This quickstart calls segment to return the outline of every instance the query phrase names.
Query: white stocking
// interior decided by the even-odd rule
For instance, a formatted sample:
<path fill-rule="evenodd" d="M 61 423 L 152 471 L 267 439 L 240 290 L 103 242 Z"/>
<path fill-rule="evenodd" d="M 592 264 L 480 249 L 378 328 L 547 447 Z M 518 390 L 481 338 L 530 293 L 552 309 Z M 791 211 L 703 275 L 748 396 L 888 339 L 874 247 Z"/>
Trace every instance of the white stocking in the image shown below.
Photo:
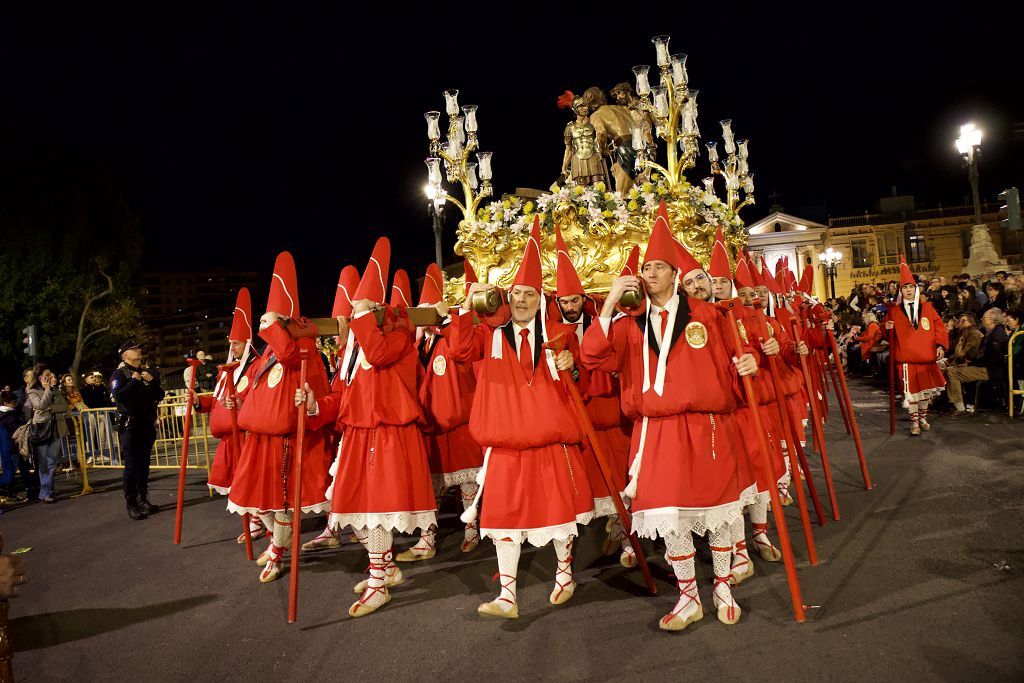
<path fill-rule="evenodd" d="M 277 555 L 271 558 L 272 561 L 278 561 L 290 544 L 292 536 L 292 511 L 278 511 L 274 515 L 274 519 L 271 550 L 271 555 Z"/>
<path fill-rule="evenodd" d="M 730 525 L 729 530 L 733 556 L 732 561 L 731 570 L 740 574 L 746 573 L 749 566 L 749 555 L 746 547 L 745 528 L 744 518 L 742 516 Z"/>
<path fill-rule="evenodd" d="M 501 591 L 495 602 L 503 609 L 507 611 L 516 605 L 517 598 L 516 581 L 519 560 L 521 552 L 521 545 L 509 539 L 495 540 L 494 543 L 496 550 Z"/>
<path fill-rule="evenodd" d="M 473 482 L 468 482 L 460 485 L 460 491 L 464 510 L 468 510 L 472 505 L 479 487 L 477 483 Z M 467 524 L 465 528 L 465 540 L 470 542 L 479 540 L 478 522 L 474 521 Z"/>
<path fill-rule="evenodd" d="M 729 527 L 721 527 L 720 529 L 709 534 L 710 546 L 712 555 L 714 574 L 714 595 L 718 603 L 735 606 L 732 596 L 729 581 L 731 570 L 730 560 L 733 546 L 731 539 L 732 535 Z"/>
<path fill-rule="evenodd" d="M 430 525 L 430 526 L 421 530 L 421 535 L 419 540 L 413 548 L 413 550 L 428 551 L 435 549 L 436 537 L 436 525 Z"/>
<path fill-rule="evenodd" d="M 700 609 L 700 600 L 696 584 L 694 563 L 695 549 L 691 532 L 687 531 L 681 534 L 671 533 L 665 536 L 666 552 L 666 559 L 672 568 L 677 580 L 680 596 L 672 612 L 662 618 L 663 622 L 683 612 L 691 612 L 695 603 L 696 609 Z"/>
<path fill-rule="evenodd" d="M 378 526 L 368 530 L 364 528 L 356 533 L 362 541 L 365 536 L 364 544 L 368 550 L 370 575 L 365 589 L 358 602 L 373 609 L 386 603 L 387 590 L 384 585 L 386 568 L 392 563 L 392 556 L 393 534 L 391 530 L 386 530 Z"/>
<path fill-rule="evenodd" d="M 567 589 L 571 589 L 573 582 L 573 573 L 571 564 L 573 559 L 572 552 L 575 536 L 569 536 L 566 540 L 562 541 L 556 539 L 552 541 L 555 551 L 557 559 L 555 578 L 555 591 L 560 592 Z"/>

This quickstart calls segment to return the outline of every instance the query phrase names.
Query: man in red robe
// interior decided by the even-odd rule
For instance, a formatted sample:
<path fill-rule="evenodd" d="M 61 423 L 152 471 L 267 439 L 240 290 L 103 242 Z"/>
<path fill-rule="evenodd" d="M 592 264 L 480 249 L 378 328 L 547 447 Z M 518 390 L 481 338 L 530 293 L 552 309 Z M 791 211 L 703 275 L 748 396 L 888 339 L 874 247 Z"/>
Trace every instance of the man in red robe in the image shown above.
<path fill-rule="evenodd" d="M 423 371 L 420 383 L 419 396 L 426 422 L 423 430 L 427 445 L 429 462 L 436 489 L 441 492 L 458 486 L 464 509 L 471 507 L 478 488 L 476 479 L 483 462 L 483 451 L 470 434 L 469 421 L 476 385 L 473 364 L 453 354 L 451 340 L 452 330 L 449 319 L 436 327 L 418 328 L 417 354 Z M 437 264 L 431 264 L 427 270 L 419 301 L 419 307 L 434 307 L 442 305 L 443 279 Z M 435 555 L 436 529 L 432 527 L 422 531 L 420 539 L 415 546 L 397 556 L 395 561 L 406 562 L 428 559 Z M 464 553 L 470 552 L 479 545 L 479 533 L 476 521 L 466 523 L 460 550 Z"/>
<path fill-rule="evenodd" d="M 569 348 L 573 350 L 578 374 L 577 387 L 583 399 L 602 451 L 612 469 L 614 493 L 609 491 L 589 442 L 584 443 L 583 461 L 590 486 L 594 494 L 594 517 L 607 517 L 607 536 L 602 546 L 602 554 L 609 555 L 620 549 L 620 563 L 630 569 L 638 563 L 616 512 L 611 496 L 618 495 L 625 488 L 628 465 L 629 438 L 622 429 L 623 418 L 619 405 L 619 380 L 612 374 L 598 370 L 589 371 L 578 362 L 579 348 L 585 332 L 594 322 L 594 302 L 588 298 L 570 257 L 559 227 L 556 225 L 557 273 L 555 298 L 558 314 L 555 320 L 573 329 L 575 341 Z"/>
<path fill-rule="evenodd" d="M 209 427 L 211 435 L 219 440 L 207 482 L 210 489 L 222 495 L 229 494 L 235 464 L 240 456 L 235 451 L 232 426 L 231 412 L 240 408 L 251 385 L 258 366 L 259 355 L 252 346 L 251 301 L 249 290 L 243 287 L 237 294 L 232 323 L 228 336 L 229 347 L 227 363 L 239 361 L 230 378 L 225 370 L 220 372 L 212 395 L 195 396 L 194 401 L 197 411 L 210 414 Z M 248 533 L 257 539 L 263 530 L 259 517 L 251 516 Z M 234 382 L 235 400 L 230 399 L 228 383 Z M 245 532 L 238 537 L 238 543 L 245 543 Z M 244 434 L 240 429 L 239 439 L 244 441 Z"/>
<path fill-rule="evenodd" d="M 347 326 L 347 320 L 352 314 L 352 297 L 360 281 L 358 270 L 354 266 L 348 265 L 341 269 L 333 303 L 331 317 L 345 319 L 346 323 L 339 322 L 339 334 L 334 337 L 337 350 L 329 375 L 330 392 L 343 394 L 345 387 L 343 368 L 349 368 L 354 361 L 353 347 L 354 339 Z M 327 523 L 324 529 L 318 536 L 302 545 L 302 551 L 308 551 L 337 548 L 341 546 L 341 535 L 331 524 Z M 340 455 L 340 433 L 334 430 L 332 425 L 327 428 L 329 445 L 328 452 L 337 454 L 329 471 L 331 478 L 336 474 Z M 326 496 L 329 500 L 332 496 L 332 492 L 329 488 Z"/>
<path fill-rule="evenodd" d="M 893 348 L 895 370 L 903 388 L 903 407 L 908 410 L 911 420 L 910 435 L 916 436 L 930 429 L 928 418 L 928 406 L 931 399 L 941 394 L 946 383 L 937 361 L 943 359 L 949 344 L 947 329 L 930 302 L 921 298 L 919 288 L 905 260 L 901 254 L 900 273 L 900 301 L 890 306 L 885 317 L 885 329 L 894 331 Z"/>
<path fill-rule="evenodd" d="M 453 317 L 453 353 L 468 362 L 480 361 L 479 375 L 469 422 L 470 434 L 486 450 L 477 498 L 481 497 L 480 534 L 491 538 L 496 546 L 501 592 L 496 599 L 478 606 L 479 614 L 510 618 L 518 617 L 516 581 L 519 556 L 524 540 L 538 547 L 552 542 L 557 556 L 555 584 L 548 601 L 557 606 L 572 598 L 576 585 L 572 571 L 572 550 L 578 524 L 586 524 L 593 518 L 593 498 L 578 448 L 583 436 L 578 417 L 574 413 L 560 372 L 573 368 L 572 353 L 566 348 L 556 354 L 546 343 L 566 340 L 575 330 L 557 323 L 544 321 L 539 226 L 536 220 L 510 292 L 510 320 L 495 327 L 486 322 L 473 326 L 470 304 L 474 293 L 494 287 L 480 282 L 471 286 L 461 313 Z M 473 519 L 476 501 L 463 517 L 464 521 Z"/>
<path fill-rule="evenodd" d="M 266 311 L 260 319 L 260 337 L 268 344 L 238 418 L 239 428 L 248 432 L 232 481 L 228 505 L 230 512 L 257 514 L 272 532 L 271 544 L 256 562 L 263 567 L 259 580 L 265 583 L 278 579 L 283 569 L 283 555 L 291 540 L 293 508 L 297 507 L 303 512 L 320 512 L 326 510 L 329 504 L 325 497 L 328 480 L 327 440 L 322 430 L 310 429 L 305 434 L 303 471 L 299 474 L 294 451 L 299 418 L 293 406 L 293 393 L 299 388 L 301 376 L 301 350 L 308 353 L 307 382 L 317 396 L 327 394 L 327 378 L 312 337 L 294 337 L 288 328 L 301 326 L 296 274 L 292 255 L 283 251 L 276 260 Z M 295 480 L 302 475 L 302 501 L 295 501 Z"/>
<path fill-rule="evenodd" d="M 370 577 L 354 586 L 360 597 L 347 611 L 353 618 L 370 614 L 390 601 L 389 588 L 405 581 L 393 560 L 393 532 L 410 533 L 436 524 L 436 509 L 424 442 L 419 427 L 424 417 L 417 396 L 417 359 L 408 318 L 385 306 L 383 325 L 379 327 L 373 312 L 384 302 L 390 255 L 390 241 L 379 238 L 353 298 L 349 334 L 354 335 L 355 362 L 343 369 L 345 389 L 317 399 L 311 392 L 295 392 L 295 404 L 305 403 L 312 427 L 331 425 L 342 434 L 340 452 L 331 489 L 331 525 L 340 529 L 350 525 L 369 554 Z"/>
<path fill-rule="evenodd" d="M 626 493 L 632 500 L 633 529 L 641 536 L 665 539 L 668 560 L 676 574 L 680 596 L 675 608 L 658 622 L 663 630 L 680 630 L 704 616 L 695 580 L 693 533 L 710 535 L 714 572 L 713 600 L 721 622 L 736 623 L 741 613 L 729 587 L 732 548 L 730 526 L 742 516 L 742 508 L 755 495 L 754 487 L 743 481 L 739 439 L 722 418 L 735 411 L 740 390 L 739 375 L 752 375 L 758 370 L 754 356 L 735 347 L 724 317 L 710 303 L 677 294 L 680 275 L 701 268 L 673 237 L 662 205 L 645 253 L 641 279 L 623 276 L 614 280 L 598 321 L 584 334 L 583 359 L 588 368 L 619 373 L 623 409 L 635 422 L 630 452 L 634 454 Z M 611 319 L 624 292 L 642 287 L 647 291 L 645 315 Z"/>

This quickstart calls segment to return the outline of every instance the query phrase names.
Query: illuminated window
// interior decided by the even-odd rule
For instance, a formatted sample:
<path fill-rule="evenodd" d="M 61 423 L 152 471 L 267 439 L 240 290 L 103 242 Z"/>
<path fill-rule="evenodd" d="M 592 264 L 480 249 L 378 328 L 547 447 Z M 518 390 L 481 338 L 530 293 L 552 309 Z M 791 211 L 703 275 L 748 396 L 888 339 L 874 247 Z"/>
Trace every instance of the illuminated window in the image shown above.
<path fill-rule="evenodd" d="M 851 246 L 853 265 L 854 268 L 863 268 L 872 266 L 873 262 L 871 256 L 868 238 L 855 238 L 851 240 Z"/>
<path fill-rule="evenodd" d="M 904 236 L 905 240 L 906 256 L 908 263 L 924 263 L 929 261 L 929 257 L 925 237 L 916 227 L 913 223 L 907 223 L 904 228 Z"/>
<path fill-rule="evenodd" d="M 898 233 L 893 231 L 888 231 L 881 235 L 877 236 L 876 244 L 878 248 L 879 260 L 879 265 L 887 265 L 898 264 L 899 260 L 900 243 Z"/>

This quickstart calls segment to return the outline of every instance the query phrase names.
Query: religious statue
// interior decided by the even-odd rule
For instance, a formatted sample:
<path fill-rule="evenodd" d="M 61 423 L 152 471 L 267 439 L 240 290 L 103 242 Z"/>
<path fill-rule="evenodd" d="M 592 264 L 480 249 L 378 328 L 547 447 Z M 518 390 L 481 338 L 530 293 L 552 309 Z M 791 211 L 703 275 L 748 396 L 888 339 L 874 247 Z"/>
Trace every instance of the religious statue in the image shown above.
<path fill-rule="evenodd" d="M 649 176 L 649 168 L 638 172 L 636 168 L 636 159 L 639 154 L 654 148 L 655 142 L 652 131 L 655 124 L 652 114 L 642 108 L 640 102 L 629 83 L 623 82 L 613 87 L 609 92 L 617 103 L 616 108 L 625 108 L 630 117 L 630 130 L 628 135 L 621 134 L 613 138 L 614 152 L 612 173 L 616 183 L 616 189 L 625 194 L 638 178 Z"/>
<path fill-rule="evenodd" d="M 559 108 L 565 108 L 568 101 L 576 118 L 566 126 L 564 133 L 565 151 L 562 164 L 562 172 L 564 177 L 582 185 L 591 185 L 600 181 L 607 182 L 608 176 L 603 156 L 606 140 L 604 134 L 600 134 L 590 119 L 591 107 L 582 97 L 575 97 L 569 90 L 558 99 Z"/>

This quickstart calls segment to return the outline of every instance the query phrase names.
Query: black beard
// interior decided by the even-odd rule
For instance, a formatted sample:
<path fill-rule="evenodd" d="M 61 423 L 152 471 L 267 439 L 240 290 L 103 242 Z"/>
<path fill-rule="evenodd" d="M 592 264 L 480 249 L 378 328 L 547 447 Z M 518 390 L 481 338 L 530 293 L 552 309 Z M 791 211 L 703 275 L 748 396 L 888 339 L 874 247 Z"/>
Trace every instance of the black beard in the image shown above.
<path fill-rule="evenodd" d="M 581 311 L 564 311 L 563 309 L 562 314 L 564 319 L 569 322 L 574 323 L 578 322 L 582 318 L 583 312 Z"/>

